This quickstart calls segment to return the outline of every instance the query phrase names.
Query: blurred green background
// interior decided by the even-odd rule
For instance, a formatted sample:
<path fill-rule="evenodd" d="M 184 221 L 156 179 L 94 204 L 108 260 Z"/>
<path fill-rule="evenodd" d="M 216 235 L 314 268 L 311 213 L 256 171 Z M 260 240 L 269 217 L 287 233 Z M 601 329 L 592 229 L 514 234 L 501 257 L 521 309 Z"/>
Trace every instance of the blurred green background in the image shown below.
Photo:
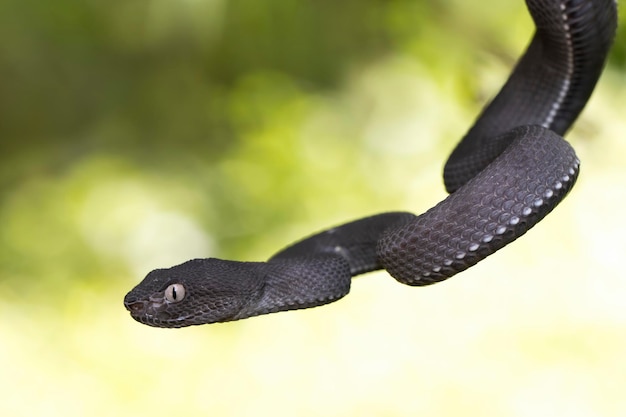
<path fill-rule="evenodd" d="M 176 330 L 155 329 L 133 322 L 121 303 L 124 295 L 151 269 L 170 266 L 198 256 L 261 261 L 288 243 L 325 227 L 385 210 L 425 211 L 445 196 L 441 179 L 442 163 L 487 100 L 498 90 L 534 30 L 522 1 L 406 0 L 134 0 L 103 2 L 7 0 L 0 3 L 0 223 L 0 416 L 109 416 L 113 415 L 326 416 L 625 416 L 626 293 L 624 205 L 626 201 L 626 117 L 626 33 L 622 24 L 609 64 L 589 105 L 569 136 L 583 163 L 579 182 L 565 202 L 526 236 L 460 276 L 429 288 L 401 286 L 382 272 L 356 279 L 350 296 L 322 308 L 271 315 L 233 323 Z"/>

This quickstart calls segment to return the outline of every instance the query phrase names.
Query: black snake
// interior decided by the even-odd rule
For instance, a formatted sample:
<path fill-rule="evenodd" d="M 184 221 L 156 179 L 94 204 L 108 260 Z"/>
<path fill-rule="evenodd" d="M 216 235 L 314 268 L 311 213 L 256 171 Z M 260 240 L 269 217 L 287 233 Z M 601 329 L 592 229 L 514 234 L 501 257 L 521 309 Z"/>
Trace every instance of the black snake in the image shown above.
<path fill-rule="evenodd" d="M 399 282 L 415 286 L 431 284 L 446 279 L 478 262 L 519 237 L 551 211 L 569 192 L 578 175 L 579 161 L 570 145 L 562 138 L 586 104 L 602 71 L 617 26 L 617 3 L 613 0 L 526 0 L 537 32 L 501 91 L 485 108 L 451 155 L 444 168 L 444 181 L 450 196 L 420 216 L 402 211 L 378 214 L 332 228 L 298 242 L 277 253 L 266 262 L 242 262 L 214 259 L 194 259 L 171 268 L 154 270 L 125 297 L 124 304 L 135 320 L 155 327 L 177 327 L 235 320 L 280 311 L 318 306 L 337 300 L 348 293 L 352 276 L 383 268 Z"/>

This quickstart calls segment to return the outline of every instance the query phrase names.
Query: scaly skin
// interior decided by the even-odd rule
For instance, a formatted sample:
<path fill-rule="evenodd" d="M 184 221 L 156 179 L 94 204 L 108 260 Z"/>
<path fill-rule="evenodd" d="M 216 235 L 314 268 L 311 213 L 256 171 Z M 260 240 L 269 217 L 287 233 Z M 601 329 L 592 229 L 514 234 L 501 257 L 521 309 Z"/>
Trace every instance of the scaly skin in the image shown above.
<path fill-rule="evenodd" d="M 136 321 L 156 327 L 178 327 L 236 320 L 267 313 L 318 306 L 337 300 L 348 293 L 352 276 L 383 268 L 399 281 L 409 285 L 427 285 L 446 279 L 478 262 L 519 237 L 551 211 L 567 194 L 578 176 L 579 162 L 571 146 L 561 137 L 570 127 L 584 107 L 602 71 L 616 28 L 617 6 L 614 0 L 526 0 L 537 30 L 529 46 L 498 95 L 486 107 L 451 155 L 444 169 L 444 182 L 451 195 L 422 215 L 400 212 L 378 214 L 329 229 L 298 242 L 277 253 L 266 262 L 241 262 L 216 259 L 196 259 L 171 268 L 154 270 L 125 297 L 124 304 Z"/>

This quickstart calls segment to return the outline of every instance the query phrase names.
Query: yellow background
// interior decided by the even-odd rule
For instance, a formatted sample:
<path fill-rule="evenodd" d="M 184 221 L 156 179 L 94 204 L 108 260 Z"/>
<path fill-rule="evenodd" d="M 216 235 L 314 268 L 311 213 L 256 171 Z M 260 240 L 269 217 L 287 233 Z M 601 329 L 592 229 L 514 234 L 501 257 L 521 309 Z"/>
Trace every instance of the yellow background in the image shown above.
<path fill-rule="evenodd" d="M 590 103 L 568 137 L 582 161 L 580 180 L 563 204 L 519 241 L 449 281 L 421 289 L 399 285 L 383 271 L 356 278 L 349 296 L 326 307 L 264 316 L 238 322 L 174 330 L 149 328 L 132 320 L 122 305 L 123 296 L 151 269 L 170 266 L 198 256 L 260 261 L 290 242 L 329 226 L 384 210 L 424 211 L 445 197 L 440 174 L 445 159 L 487 99 L 497 92 L 534 30 L 522 2 L 408 1 L 203 0 L 92 2 L 37 2 L 10 0 L 0 5 L 0 74 L 1 196 L 0 207 L 0 415 L 5 416 L 429 416 L 626 416 L 626 272 L 625 214 L 626 186 L 626 35 L 620 31 L 609 65 Z"/>

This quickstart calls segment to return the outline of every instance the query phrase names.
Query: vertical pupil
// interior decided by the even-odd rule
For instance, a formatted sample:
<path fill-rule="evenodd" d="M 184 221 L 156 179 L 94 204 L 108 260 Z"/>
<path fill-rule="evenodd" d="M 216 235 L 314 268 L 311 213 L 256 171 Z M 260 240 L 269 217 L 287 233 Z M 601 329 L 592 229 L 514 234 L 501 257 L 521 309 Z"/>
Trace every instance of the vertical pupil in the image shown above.
<path fill-rule="evenodd" d="M 176 286 L 172 286 L 172 296 L 173 300 L 176 300 L 177 298 L 176 290 Z"/>

